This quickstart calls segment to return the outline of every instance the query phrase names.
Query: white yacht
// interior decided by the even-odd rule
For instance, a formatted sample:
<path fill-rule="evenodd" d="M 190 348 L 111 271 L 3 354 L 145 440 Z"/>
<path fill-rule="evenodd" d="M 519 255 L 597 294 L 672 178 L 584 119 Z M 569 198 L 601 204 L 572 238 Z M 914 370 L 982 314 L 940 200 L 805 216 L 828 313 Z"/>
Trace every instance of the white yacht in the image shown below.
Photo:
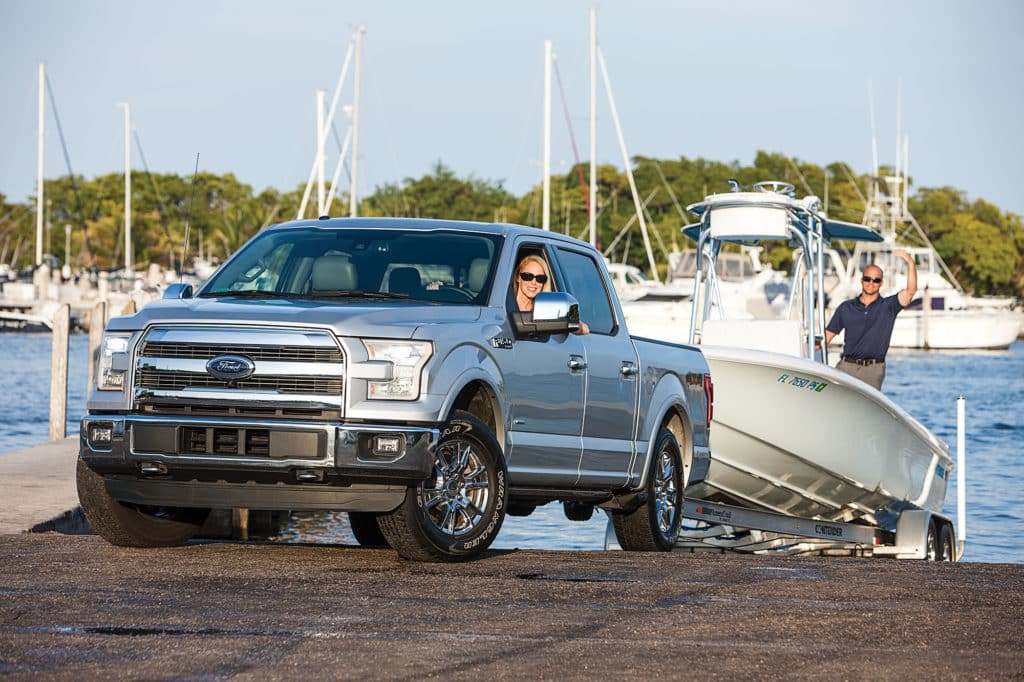
<path fill-rule="evenodd" d="M 789 295 L 789 285 L 785 274 L 760 263 L 760 247 L 742 246 L 738 252 L 721 252 L 715 262 L 717 289 L 721 296 L 711 301 L 714 308 L 722 307 L 725 315 L 731 318 L 756 319 L 777 319 L 785 312 Z M 670 280 L 668 284 L 633 288 L 623 299 L 623 312 L 631 331 L 638 336 L 652 336 L 685 343 L 688 337 L 695 275 L 698 261 L 696 248 L 670 253 Z"/>
<path fill-rule="evenodd" d="M 858 242 L 852 254 L 844 259 L 837 250 L 826 251 L 826 269 L 831 276 L 825 279 L 830 314 L 842 301 L 859 295 L 861 271 L 868 265 L 875 264 L 882 268 L 885 278 L 881 292 L 884 297 L 895 294 L 906 286 L 906 264 L 893 253 L 898 249 L 907 250 L 914 258 L 918 273 L 918 291 L 914 301 L 897 316 L 890 344 L 892 348 L 955 349 L 1005 349 L 1018 338 L 1024 323 L 1024 316 L 1014 308 L 1019 304 L 1013 297 L 979 297 L 966 294 L 905 205 L 905 177 L 875 176 L 865 215 L 865 222 L 883 234 L 882 242 Z M 905 233 L 915 232 L 922 246 L 905 246 L 897 243 L 897 232 Z"/>
<path fill-rule="evenodd" d="M 606 260 L 606 266 L 620 301 L 636 300 L 661 287 L 659 283 L 647 277 L 638 267 L 622 263 L 614 263 Z"/>

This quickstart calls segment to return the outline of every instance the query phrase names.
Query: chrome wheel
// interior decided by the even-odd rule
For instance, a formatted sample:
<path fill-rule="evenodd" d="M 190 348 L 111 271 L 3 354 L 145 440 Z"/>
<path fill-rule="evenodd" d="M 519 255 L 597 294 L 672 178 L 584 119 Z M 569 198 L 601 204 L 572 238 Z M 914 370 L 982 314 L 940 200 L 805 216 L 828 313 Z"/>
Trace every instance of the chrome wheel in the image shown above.
<path fill-rule="evenodd" d="M 939 552 L 938 541 L 938 533 L 936 528 L 936 524 L 933 522 L 929 524 L 926 539 L 926 560 L 930 561 L 934 561 L 938 559 Z"/>
<path fill-rule="evenodd" d="M 666 428 L 661 428 L 658 434 L 652 457 L 648 465 L 645 483 L 636 508 L 626 511 L 612 511 L 611 518 L 620 547 L 628 551 L 671 551 L 677 539 L 682 518 L 684 489 L 682 456 L 675 434 Z"/>
<path fill-rule="evenodd" d="M 377 518 L 380 529 L 389 543 L 403 558 L 421 561 L 465 561 L 478 556 L 486 550 L 500 531 L 508 504 L 507 471 L 501 446 L 487 425 L 474 415 L 457 409 L 442 427 L 433 454 L 433 466 L 429 477 L 423 482 L 407 489 L 404 501 L 394 510 L 381 514 Z"/>
<path fill-rule="evenodd" d="M 481 456 L 470 441 L 460 438 L 456 438 L 443 443 L 436 454 L 432 479 L 422 484 L 423 508 L 427 518 L 436 529 L 448 536 L 458 538 L 471 533 L 478 527 L 488 507 L 491 483 L 489 472 Z"/>
<path fill-rule="evenodd" d="M 675 455 L 663 448 L 659 454 L 657 473 L 653 487 L 655 502 L 656 519 L 659 531 L 665 535 L 675 532 L 677 526 L 678 500 L 679 491 L 676 484 Z"/>

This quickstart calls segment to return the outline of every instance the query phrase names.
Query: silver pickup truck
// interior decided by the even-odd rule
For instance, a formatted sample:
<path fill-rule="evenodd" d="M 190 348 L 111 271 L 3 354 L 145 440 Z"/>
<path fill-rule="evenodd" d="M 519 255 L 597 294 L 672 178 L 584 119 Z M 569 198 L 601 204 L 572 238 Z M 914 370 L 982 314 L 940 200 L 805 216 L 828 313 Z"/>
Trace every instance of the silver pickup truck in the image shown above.
<path fill-rule="evenodd" d="M 182 544 L 196 533 L 212 509 L 337 510 L 348 512 L 356 538 L 364 545 L 390 545 L 404 558 L 431 561 L 466 560 L 484 551 L 497 535 L 506 515 L 528 515 L 539 505 L 562 501 L 568 519 L 587 520 L 596 506 L 609 512 L 623 549 L 666 552 L 674 545 L 681 519 L 684 487 L 703 480 L 708 468 L 712 387 L 707 365 L 699 349 L 630 337 L 602 258 L 590 245 L 568 237 L 522 226 L 384 218 L 300 220 L 263 229 L 197 290 L 179 284 L 136 314 L 112 319 L 104 335 L 86 418 L 82 419 L 77 481 L 82 508 L 97 533 L 115 545 L 147 547 Z M 513 290 L 519 264 L 528 254 L 541 258 L 551 279 L 529 312 L 520 312 Z"/>

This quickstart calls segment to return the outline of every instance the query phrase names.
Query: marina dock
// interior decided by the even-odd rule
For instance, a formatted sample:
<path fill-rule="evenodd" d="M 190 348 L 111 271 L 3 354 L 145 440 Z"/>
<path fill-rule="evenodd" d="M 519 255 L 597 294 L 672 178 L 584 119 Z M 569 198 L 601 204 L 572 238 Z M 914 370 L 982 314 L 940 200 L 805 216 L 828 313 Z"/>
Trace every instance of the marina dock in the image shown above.
<path fill-rule="evenodd" d="M 77 503 L 74 481 L 76 438 L 0 456 L 0 567 L 5 579 L 0 603 L 0 669 L 5 675 L 89 678 L 123 677 L 166 678 L 296 678 L 315 670 L 323 678 L 588 678 L 607 676 L 686 678 L 705 677 L 819 677 L 853 679 L 972 679 L 1024 676 L 1024 566 L 1014 564 L 938 563 L 876 559 L 775 557 L 715 554 L 492 550 L 480 560 L 462 564 L 423 564 L 401 561 L 394 552 L 338 545 L 198 541 L 177 549 L 141 550 L 113 547 L 95 536 L 60 533 Z M 51 527 L 59 531 L 24 533 L 31 527 Z"/>

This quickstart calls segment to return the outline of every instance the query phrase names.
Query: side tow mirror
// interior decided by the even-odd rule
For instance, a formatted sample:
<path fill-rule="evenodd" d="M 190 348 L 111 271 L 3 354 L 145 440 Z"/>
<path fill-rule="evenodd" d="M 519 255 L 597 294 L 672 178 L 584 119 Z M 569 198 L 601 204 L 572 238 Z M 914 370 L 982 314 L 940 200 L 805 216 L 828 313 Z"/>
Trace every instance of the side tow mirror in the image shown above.
<path fill-rule="evenodd" d="M 534 300 L 534 308 L 532 312 L 517 312 L 512 315 L 512 321 L 517 333 L 522 336 L 529 336 L 545 334 L 563 334 L 577 331 L 580 327 L 579 316 L 579 303 L 572 295 L 562 292 L 540 292 Z"/>
<path fill-rule="evenodd" d="M 193 297 L 193 287 L 191 284 L 181 283 L 175 283 L 169 285 L 165 290 L 162 296 L 162 299 L 187 299 Z"/>

